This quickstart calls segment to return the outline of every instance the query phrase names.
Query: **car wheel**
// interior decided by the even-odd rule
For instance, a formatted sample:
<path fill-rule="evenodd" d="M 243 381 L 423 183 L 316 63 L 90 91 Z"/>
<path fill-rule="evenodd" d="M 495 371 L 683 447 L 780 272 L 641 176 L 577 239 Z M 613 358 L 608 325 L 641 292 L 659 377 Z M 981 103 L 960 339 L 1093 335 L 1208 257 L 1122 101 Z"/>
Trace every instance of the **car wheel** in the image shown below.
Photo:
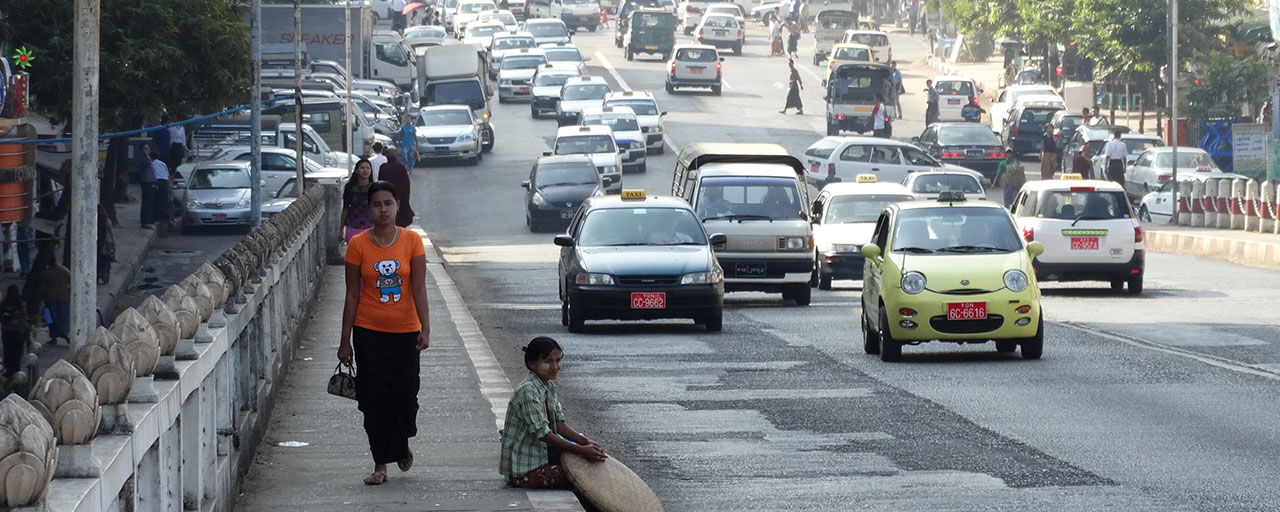
<path fill-rule="evenodd" d="M 711 86 L 711 91 L 714 95 L 718 96 L 721 95 L 722 91 L 722 87 L 719 85 L 713 85 L 715 86 Z"/>
<path fill-rule="evenodd" d="M 1018 343 L 1015 341 L 998 341 L 995 343 L 997 352 L 1006 353 L 1014 352 L 1018 347 Z"/>
<path fill-rule="evenodd" d="M 1140 221 L 1145 222 L 1152 222 L 1152 220 L 1147 207 L 1144 205 L 1140 207 L 1139 213 L 1139 217 Z"/>
<path fill-rule="evenodd" d="M 707 331 L 712 332 L 718 332 L 722 331 L 723 321 L 723 314 L 722 309 L 717 308 L 703 317 L 701 323 L 703 323 Z"/>
<path fill-rule="evenodd" d="M 585 320 L 581 311 L 582 307 L 574 304 L 568 299 L 567 310 L 567 323 L 568 331 L 572 333 L 579 333 L 584 330 Z"/>
<path fill-rule="evenodd" d="M 832 290 L 832 276 L 820 274 L 819 277 L 818 289 L 823 290 Z"/>
<path fill-rule="evenodd" d="M 503 103 L 504 104 L 508 102 L 508 100 L 500 95 L 499 96 L 499 103 Z"/>
<path fill-rule="evenodd" d="M 586 28 L 591 32 L 596 32 L 598 28 L 598 25 L 593 25 Z"/>
<path fill-rule="evenodd" d="M 674 94 L 675 90 L 673 85 L 671 83 L 667 83 L 665 87 L 667 93 L 670 94 Z"/>
<path fill-rule="evenodd" d="M 865 314 L 861 316 L 861 325 L 863 333 L 863 343 L 864 353 L 871 355 L 879 354 L 880 350 L 878 333 L 870 327 L 870 325 Z"/>
<path fill-rule="evenodd" d="M 806 306 L 810 305 L 812 288 L 806 283 L 794 285 L 794 291 L 791 293 L 798 306 Z"/>
<path fill-rule="evenodd" d="M 485 153 L 490 152 L 494 146 L 495 142 L 493 133 L 491 129 L 485 129 L 482 133 L 482 147 L 481 151 Z"/>
<path fill-rule="evenodd" d="M 811 278 L 809 282 L 810 287 L 817 287 L 819 282 L 820 270 L 820 265 L 818 262 L 818 256 L 816 252 L 815 253 L 814 267 L 811 273 Z"/>
<path fill-rule="evenodd" d="M 890 330 L 886 311 L 882 304 L 879 314 L 879 327 L 878 334 L 880 359 L 884 362 L 896 362 L 901 359 L 902 347 L 901 343 L 893 339 Z"/>
<path fill-rule="evenodd" d="M 567 298 L 562 300 L 561 307 L 561 320 L 562 326 L 570 326 L 570 321 L 568 303 Z"/>
<path fill-rule="evenodd" d="M 1039 359 L 1042 357 L 1044 330 L 1042 314 L 1038 320 L 1036 333 L 1033 337 L 1025 339 L 1021 342 L 1021 351 L 1023 359 Z"/>
<path fill-rule="evenodd" d="M 1142 294 L 1144 285 L 1143 282 L 1143 276 L 1141 274 L 1130 277 L 1127 282 L 1128 286 L 1128 293 L 1131 295 L 1138 295 Z"/>
<path fill-rule="evenodd" d="M 539 113 L 537 109 L 533 106 L 531 104 L 530 108 L 531 118 L 534 119 L 538 119 L 539 117 Z"/>

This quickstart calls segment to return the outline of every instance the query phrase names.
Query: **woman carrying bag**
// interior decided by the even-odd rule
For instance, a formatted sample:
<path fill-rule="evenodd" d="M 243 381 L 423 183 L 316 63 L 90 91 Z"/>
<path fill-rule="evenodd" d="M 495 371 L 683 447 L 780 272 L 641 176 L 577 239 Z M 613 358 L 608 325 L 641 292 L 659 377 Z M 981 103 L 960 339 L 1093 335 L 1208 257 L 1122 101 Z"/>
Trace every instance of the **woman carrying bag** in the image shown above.
<path fill-rule="evenodd" d="M 374 470 L 363 482 L 368 485 L 379 485 L 387 481 L 387 464 L 395 462 L 402 472 L 413 466 L 413 456 L 407 441 L 416 435 L 417 394 L 419 390 L 419 352 L 429 346 L 429 315 L 426 291 L 425 249 L 420 237 L 408 230 L 394 225 L 400 203 L 395 189 L 390 183 L 379 181 L 371 184 L 367 192 L 368 206 L 374 221 L 373 228 L 352 237 L 346 253 L 346 292 L 338 359 L 341 364 L 356 363 L 356 395 L 374 462 Z"/>

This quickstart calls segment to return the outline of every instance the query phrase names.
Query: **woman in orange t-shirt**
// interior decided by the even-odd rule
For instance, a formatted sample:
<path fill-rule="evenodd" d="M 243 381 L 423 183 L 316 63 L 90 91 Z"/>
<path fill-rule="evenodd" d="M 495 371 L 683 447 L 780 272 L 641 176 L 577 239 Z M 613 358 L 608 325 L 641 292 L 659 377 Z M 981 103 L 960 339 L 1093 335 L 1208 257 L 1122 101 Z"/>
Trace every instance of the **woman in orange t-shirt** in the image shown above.
<path fill-rule="evenodd" d="M 356 381 L 357 399 L 374 461 L 374 470 L 363 483 L 378 486 L 387 480 L 387 464 L 395 461 L 401 471 L 407 471 L 414 463 L 407 441 L 416 435 L 417 394 L 419 390 L 419 352 L 429 346 L 429 317 L 425 279 L 425 251 L 421 238 L 411 231 L 394 225 L 399 202 L 394 185 L 379 180 L 369 185 L 367 200 L 375 226 L 351 238 L 346 253 L 346 292 L 338 359 L 349 366 L 354 358 L 358 366 Z"/>

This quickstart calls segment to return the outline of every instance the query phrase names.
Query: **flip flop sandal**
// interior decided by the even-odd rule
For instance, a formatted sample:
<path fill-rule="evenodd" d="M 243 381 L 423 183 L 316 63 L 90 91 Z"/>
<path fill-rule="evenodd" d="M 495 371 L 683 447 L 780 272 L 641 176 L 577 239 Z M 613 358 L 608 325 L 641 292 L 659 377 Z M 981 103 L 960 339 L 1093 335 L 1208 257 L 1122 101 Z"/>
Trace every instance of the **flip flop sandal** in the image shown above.
<path fill-rule="evenodd" d="M 403 472 L 407 472 L 413 465 L 414 459 L 413 455 L 411 451 L 409 451 L 406 456 L 397 462 L 398 468 Z"/>
<path fill-rule="evenodd" d="M 385 472 L 379 471 L 374 471 L 371 475 L 367 477 L 363 480 L 364 484 L 372 486 L 381 485 L 387 481 L 387 476 Z"/>

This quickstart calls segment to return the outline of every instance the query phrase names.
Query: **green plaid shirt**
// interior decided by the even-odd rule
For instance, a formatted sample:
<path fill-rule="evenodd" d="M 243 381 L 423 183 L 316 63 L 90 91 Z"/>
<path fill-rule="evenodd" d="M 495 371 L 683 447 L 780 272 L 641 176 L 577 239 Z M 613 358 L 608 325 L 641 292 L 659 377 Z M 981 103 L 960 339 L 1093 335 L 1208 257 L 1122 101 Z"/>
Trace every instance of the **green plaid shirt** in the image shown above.
<path fill-rule="evenodd" d="M 562 421 L 564 417 L 554 380 L 544 384 L 532 371 L 517 386 L 508 404 L 503 428 L 500 432 L 502 438 L 500 468 L 500 473 L 509 479 L 518 478 L 539 467 L 548 464 L 548 446 L 541 438 L 552 431 L 548 417 L 548 409 L 555 421 Z"/>

